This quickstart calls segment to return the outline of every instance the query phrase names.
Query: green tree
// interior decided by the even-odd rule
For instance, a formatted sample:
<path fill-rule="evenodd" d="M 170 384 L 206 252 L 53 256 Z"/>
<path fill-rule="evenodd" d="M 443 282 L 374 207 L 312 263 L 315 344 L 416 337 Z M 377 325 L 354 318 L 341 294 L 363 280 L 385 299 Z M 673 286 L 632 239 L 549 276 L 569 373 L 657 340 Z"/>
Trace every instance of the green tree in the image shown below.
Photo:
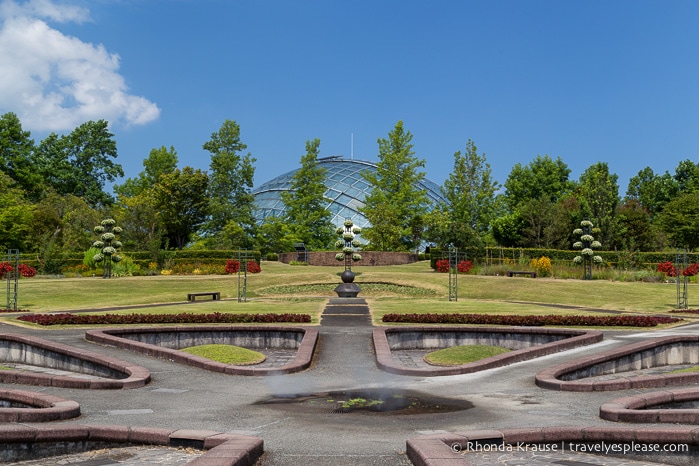
<path fill-rule="evenodd" d="M 103 120 L 85 122 L 69 134 L 59 137 L 53 132 L 37 147 L 37 158 L 40 171 L 47 184 L 59 194 L 70 194 L 84 198 L 87 203 L 92 206 L 110 205 L 113 201 L 112 196 L 104 191 L 105 182 L 111 182 L 124 175 L 122 167 L 113 161 L 117 156 L 117 149 L 113 134 L 108 131 L 108 123 Z"/>
<path fill-rule="evenodd" d="M 679 190 L 679 185 L 676 179 L 667 171 L 662 175 L 656 175 L 650 167 L 646 167 L 635 176 L 630 179 L 625 198 L 628 201 L 635 201 L 637 205 L 647 211 L 651 219 L 655 217 L 663 208 L 668 202 L 676 196 Z"/>
<path fill-rule="evenodd" d="M 617 218 L 615 235 L 609 249 L 625 250 L 630 252 L 637 251 L 654 251 L 659 245 L 659 241 L 657 236 L 654 231 L 649 212 L 637 200 L 631 199 L 626 199 L 617 209 Z"/>
<path fill-rule="evenodd" d="M 686 248 L 691 251 L 699 247 L 699 191 L 680 195 L 667 204 L 659 216 L 659 224 L 670 240 L 673 246 L 678 247 Z"/>
<path fill-rule="evenodd" d="M 245 155 L 240 154 L 248 147 L 240 140 L 240 127 L 235 121 L 225 120 L 218 132 L 212 133 L 210 140 L 203 144 L 203 148 L 211 153 L 209 190 L 210 204 L 210 218 L 205 227 L 206 231 L 213 236 L 220 233 L 229 222 L 233 221 L 244 229 L 251 240 L 254 235 L 256 224 L 253 213 L 254 207 L 254 197 L 252 193 L 256 159 L 249 153 Z"/>
<path fill-rule="evenodd" d="M 493 222 L 493 237 L 502 245 L 533 247 L 551 246 L 555 244 L 564 244 L 569 236 L 570 227 L 569 216 L 570 218 L 569 205 L 561 202 L 568 197 L 575 185 L 569 178 L 570 170 L 560 157 L 554 160 L 547 155 L 543 156 L 539 155 L 525 167 L 517 163 L 512 169 L 505 183 L 505 192 L 503 199 L 510 211 L 504 217 Z"/>
<path fill-rule="evenodd" d="M 306 247 L 312 249 L 328 249 L 334 242 L 334 233 L 335 227 L 332 223 L 332 213 L 327 209 L 328 201 L 324 196 L 326 190 L 325 181 L 327 170 L 319 166 L 317 162 L 319 151 L 320 139 L 306 140 L 306 153 L 301 159 L 301 168 L 296 171 L 290 180 L 290 190 L 281 193 L 282 200 L 286 206 L 286 220 L 295 236 L 305 243 Z"/>
<path fill-rule="evenodd" d="M 504 185 L 505 189 L 505 199 L 512 210 L 516 209 L 519 205 L 530 200 L 544 197 L 554 202 L 571 192 L 574 186 L 569 177 L 571 171 L 565 163 L 558 157 L 555 161 L 547 155 L 543 156 L 538 155 L 530 164 L 524 167 L 518 163 L 514 165 Z"/>
<path fill-rule="evenodd" d="M 153 189 L 154 204 L 159 213 L 160 219 L 166 231 L 166 236 L 169 245 L 182 249 L 190 240 L 192 236 L 204 223 L 208 216 L 208 199 L 207 192 L 209 177 L 199 169 L 195 170 L 191 167 L 185 167 L 181 170 L 177 169 L 173 172 L 160 177 L 160 182 Z"/>
<path fill-rule="evenodd" d="M 30 199 L 37 200 L 43 189 L 43 181 L 33 160 L 34 142 L 29 131 L 24 131 L 18 117 L 13 113 L 6 113 L 0 117 L 0 172 L 3 172 L 17 183 L 17 187 L 23 190 Z"/>
<path fill-rule="evenodd" d="M 678 185 L 678 189 L 680 193 L 686 194 L 695 192 L 699 190 L 699 163 L 695 163 L 688 159 L 686 160 L 680 161 L 676 168 L 674 177 Z"/>
<path fill-rule="evenodd" d="M 615 232 L 616 211 L 619 201 L 618 175 L 610 173 L 607 162 L 599 162 L 585 169 L 579 180 L 579 195 L 583 216 L 588 217 L 601 229 L 600 241 L 608 247 Z"/>
<path fill-rule="evenodd" d="M 24 191 L 17 187 L 17 182 L 4 173 L 0 171 L 0 251 L 4 251 L 7 249 L 17 249 L 23 252 L 32 252 L 31 236 L 34 207 L 32 204 L 24 199 Z"/>
<path fill-rule="evenodd" d="M 137 178 L 130 178 L 125 180 L 124 184 L 115 186 L 114 191 L 121 197 L 128 197 L 137 196 L 150 189 L 159 182 L 160 176 L 174 172 L 177 167 L 178 159 L 177 153 L 173 145 L 168 149 L 162 145 L 159 149 L 153 148 L 150 152 L 147 158 L 143 160 L 144 171 L 140 172 Z"/>
<path fill-rule="evenodd" d="M 486 161 L 485 154 L 478 155 L 476 146 L 473 141 L 469 139 L 463 154 L 459 151 L 454 154 L 454 161 L 453 170 L 441 188 L 441 192 L 447 202 L 439 205 L 436 210 L 446 213 L 447 230 L 442 230 L 444 236 L 439 244 L 443 247 L 450 245 L 459 248 L 482 245 L 486 235 L 490 230 L 490 225 L 496 216 L 497 206 L 495 193 L 499 188 L 499 184 L 492 179 L 492 171 L 490 166 Z M 433 219 L 441 217 L 432 215 L 427 217 Z M 443 220 L 438 223 L 445 225 Z"/>
<path fill-rule="evenodd" d="M 266 218 L 263 224 L 258 228 L 255 240 L 256 240 L 255 248 L 260 251 L 262 255 L 269 253 L 277 253 L 294 251 L 294 243 L 300 242 L 300 239 L 295 236 L 290 226 L 285 220 L 278 217 L 271 216 Z"/>
<path fill-rule="evenodd" d="M 413 249 L 421 243 L 421 233 L 418 228 L 427 210 L 428 201 L 426 190 L 418 188 L 418 183 L 424 179 L 426 173 L 418 169 L 425 166 L 425 161 L 414 156 L 411 133 L 403 129 L 403 122 L 399 121 L 388 135 L 388 139 L 378 138 L 379 152 L 376 172 L 364 171 L 362 175 L 372 189 L 365 199 L 365 205 L 359 209 L 372 225 L 363 230 L 362 235 L 368 242 L 371 249 L 382 251 L 405 251 Z"/>

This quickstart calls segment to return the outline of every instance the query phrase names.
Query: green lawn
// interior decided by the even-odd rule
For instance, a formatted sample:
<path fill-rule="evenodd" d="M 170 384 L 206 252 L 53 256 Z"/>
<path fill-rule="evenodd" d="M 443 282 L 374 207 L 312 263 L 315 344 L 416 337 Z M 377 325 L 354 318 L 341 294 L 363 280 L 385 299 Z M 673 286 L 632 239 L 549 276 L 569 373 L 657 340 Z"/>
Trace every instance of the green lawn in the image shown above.
<path fill-rule="evenodd" d="M 137 309 L 125 308 L 108 312 L 143 312 L 166 313 L 195 312 L 245 312 L 250 313 L 285 312 L 310 314 L 315 324 L 328 298 L 336 296 L 333 290 L 340 282 L 341 267 L 294 266 L 275 262 L 263 262 L 261 274 L 248 274 L 246 284 L 247 302 L 237 302 L 241 277 L 234 275 L 125 277 L 108 279 L 96 278 L 76 278 L 52 279 L 37 277 L 19 280 L 18 307 L 23 310 L 38 312 L 103 309 L 128 306 L 144 306 Z M 676 306 L 676 288 L 674 284 L 657 283 L 568 280 L 541 278 L 463 275 L 458 276 L 458 301 L 448 301 L 448 274 L 432 272 L 427 261 L 407 265 L 384 267 L 357 266 L 352 268 L 357 274 L 356 283 L 364 290 L 358 295 L 368 300 L 377 324 L 384 313 L 405 312 L 493 313 L 542 314 L 566 313 L 581 314 L 602 310 L 638 313 L 665 313 Z M 194 303 L 185 303 L 188 292 L 220 291 L 222 300 L 213 302 L 203 299 Z M 698 284 L 689 284 L 689 303 L 699 290 Z"/>

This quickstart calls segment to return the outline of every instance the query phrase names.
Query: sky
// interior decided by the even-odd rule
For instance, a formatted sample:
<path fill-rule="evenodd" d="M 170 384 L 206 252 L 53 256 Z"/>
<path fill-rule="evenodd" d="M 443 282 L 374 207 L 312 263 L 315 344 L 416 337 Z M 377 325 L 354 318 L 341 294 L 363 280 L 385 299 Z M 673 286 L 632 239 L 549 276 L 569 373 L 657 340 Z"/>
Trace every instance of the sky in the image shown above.
<path fill-rule="evenodd" d="M 386 138 L 399 120 L 412 135 L 414 155 L 425 162 L 426 177 L 441 185 L 453 168 L 455 151 L 463 151 L 469 138 L 491 166 L 493 179 L 504 184 L 514 164 L 529 165 L 538 155 L 561 159 L 571 170 L 570 178 L 576 181 L 588 166 L 604 161 L 619 178 L 620 195 L 625 195 L 629 179 L 648 166 L 657 174 L 672 173 L 681 160 L 699 161 L 699 4 L 696 0 L 210 0 L 0 0 L 0 114 L 14 111 L 37 144 L 51 132 L 65 135 L 87 120 L 107 120 L 117 143 L 118 158 L 127 178 L 138 176 L 151 149 L 174 146 L 181 165 L 208 170 L 211 155 L 201 147 L 227 118 L 238 122 L 247 151 L 256 158 L 255 186 L 298 167 L 308 139 L 320 138 L 320 157 L 339 155 L 378 162 L 378 138 Z"/>

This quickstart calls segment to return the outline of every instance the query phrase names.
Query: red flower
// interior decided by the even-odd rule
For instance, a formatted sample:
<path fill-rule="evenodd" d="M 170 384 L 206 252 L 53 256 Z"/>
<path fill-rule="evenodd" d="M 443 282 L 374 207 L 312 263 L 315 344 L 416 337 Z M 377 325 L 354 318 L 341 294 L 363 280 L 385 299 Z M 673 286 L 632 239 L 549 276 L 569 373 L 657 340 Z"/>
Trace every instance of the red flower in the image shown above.
<path fill-rule="evenodd" d="M 449 265 L 449 261 L 446 259 L 440 259 L 442 260 L 437 260 L 435 263 L 435 267 L 438 272 L 443 273 L 448 273 L 449 271 L 450 266 Z"/>
<path fill-rule="evenodd" d="M 247 262 L 247 272 L 252 273 L 260 273 L 261 271 L 260 265 L 255 261 L 251 261 Z"/>
<path fill-rule="evenodd" d="M 237 260 L 228 260 L 226 263 L 225 267 L 225 271 L 227 274 L 231 274 L 239 272 L 240 264 Z"/>
<path fill-rule="evenodd" d="M 460 261 L 457 265 L 457 269 L 459 273 L 467 273 L 471 270 L 473 266 L 472 262 L 467 260 L 462 260 L 464 261 Z"/>

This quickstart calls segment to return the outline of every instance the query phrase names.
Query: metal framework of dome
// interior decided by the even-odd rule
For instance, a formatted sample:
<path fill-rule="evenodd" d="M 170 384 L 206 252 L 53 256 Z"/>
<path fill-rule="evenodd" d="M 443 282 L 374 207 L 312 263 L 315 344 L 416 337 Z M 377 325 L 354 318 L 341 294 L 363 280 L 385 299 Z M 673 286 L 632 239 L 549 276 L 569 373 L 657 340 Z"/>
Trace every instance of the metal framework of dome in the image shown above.
<path fill-rule="evenodd" d="M 364 206 L 365 197 L 371 191 L 371 187 L 362 176 L 362 172 L 368 171 L 375 172 L 377 167 L 375 163 L 371 162 L 344 158 L 340 156 L 318 158 L 317 164 L 327 170 L 325 182 L 326 188 L 324 195 L 328 203 L 326 207 L 333 215 L 332 222 L 337 226 L 341 226 L 346 219 L 351 219 L 355 225 L 364 228 L 371 225 L 366 217 L 359 212 L 359 208 Z M 285 206 L 281 198 L 280 192 L 290 190 L 290 182 L 298 169 L 286 173 L 266 182 L 253 190 L 256 208 L 255 213 L 256 220 L 260 225 L 269 216 L 283 217 L 285 213 Z M 426 191 L 429 201 L 433 205 L 442 200 L 439 185 L 429 180 L 423 178 L 418 187 Z"/>

